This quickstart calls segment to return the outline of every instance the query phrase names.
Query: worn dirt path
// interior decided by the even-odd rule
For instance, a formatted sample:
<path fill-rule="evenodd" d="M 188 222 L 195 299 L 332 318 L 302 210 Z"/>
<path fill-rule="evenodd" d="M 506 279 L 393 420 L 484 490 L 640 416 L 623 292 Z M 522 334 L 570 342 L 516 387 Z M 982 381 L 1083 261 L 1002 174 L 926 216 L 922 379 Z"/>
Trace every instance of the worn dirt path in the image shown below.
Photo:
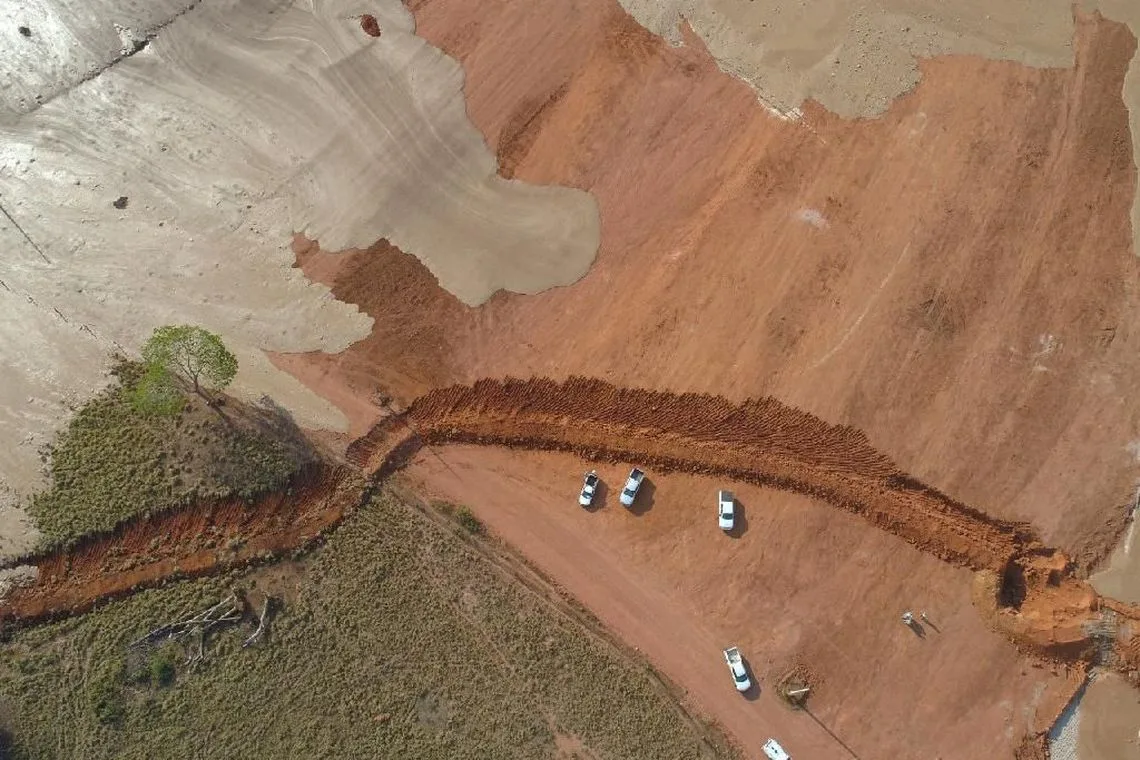
<path fill-rule="evenodd" d="M 1077 685 L 1080 671 L 1039 666 L 986 625 L 971 604 L 969 573 L 940 562 L 882 533 L 858 532 L 858 520 L 805 497 L 746 484 L 734 484 L 748 525 L 739 538 L 727 537 L 715 528 L 713 502 L 723 479 L 649 470 L 654 492 L 638 515 L 618 505 L 617 494 L 629 464 L 585 463 L 570 454 L 462 446 L 438 447 L 417 457 L 407 474 L 426 495 L 469 506 L 494 532 L 523 553 L 685 691 L 695 711 L 715 718 L 743 747 L 746 757 L 762 759 L 758 747 L 773 735 L 797 758 L 852 758 L 826 731 L 830 730 L 860 758 L 928 756 L 950 760 L 1011 758 L 1026 735 L 1045 731 Z M 807 663 L 818 677 L 811 709 L 826 730 L 805 714 L 791 712 L 774 695 L 773 682 L 793 663 Z M 754 701 L 735 693 L 721 657 L 722 648 L 740 645 L 762 687 Z M 599 509 L 588 513 L 573 503 L 584 465 L 597 468 L 608 488 Z M 903 608 L 927 609 L 940 630 L 920 639 L 897 622 Z M 767 540 L 778 533 L 779 550 Z"/>

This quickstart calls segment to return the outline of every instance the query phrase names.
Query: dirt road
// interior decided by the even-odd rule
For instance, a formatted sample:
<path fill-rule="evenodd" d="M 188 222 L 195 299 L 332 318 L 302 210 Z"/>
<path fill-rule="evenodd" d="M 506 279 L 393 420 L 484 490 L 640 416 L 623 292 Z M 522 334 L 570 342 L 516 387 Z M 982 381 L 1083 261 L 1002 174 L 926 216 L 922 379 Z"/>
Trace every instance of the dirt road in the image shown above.
<path fill-rule="evenodd" d="M 857 519 L 802 497 L 748 485 L 736 487 L 747 526 L 738 539 L 724 535 L 715 526 L 714 496 L 723 481 L 698 476 L 649 474 L 653 490 L 636 515 L 617 504 L 617 491 L 629 469 L 620 463 L 597 468 L 608 488 L 601 509 L 589 513 L 573 503 L 584 463 L 570 455 L 455 446 L 419 456 L 407 474 L 429 494 L 471 507 L 498 535 L 523 552 L 627 642 L 640 648 L 664 674 L 686 689 L 696 710 L 719 720 L 753 758 L 767 736 L 777 736 L 794 757 L 852 758 L 830 731 L 858 757 L 1010 758 L 1026 734 L 1045 730 L 1076 686 L 1063 672 L 1040 667 L 983 624 L 970 602 L 969 573 L 937 561 L 884 534 L 859 532 Z M 804 713 L 792 713 L 772 695 L 772 681 L 794 663 L 806 663 L 820 677 L 811 707 L 820 724 Z M 763 688 L 754 702 L 736 694 L 719 650 L 739 644 Z M 920 639 L 897 620 L 906 607 L 927 610 L 937 628 Z"/>

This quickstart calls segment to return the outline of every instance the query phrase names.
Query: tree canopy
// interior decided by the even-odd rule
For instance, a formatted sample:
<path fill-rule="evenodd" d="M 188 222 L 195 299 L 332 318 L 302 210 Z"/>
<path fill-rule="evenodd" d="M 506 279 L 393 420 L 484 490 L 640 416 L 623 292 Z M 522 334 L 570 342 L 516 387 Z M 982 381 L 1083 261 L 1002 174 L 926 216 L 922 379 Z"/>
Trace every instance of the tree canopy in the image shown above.
<path fill-rule="evenodd" d="M 180 376 L 192 385 L 195 392 L 203 396 L 203 385 L 220 390 L 231 382 L 237 371 L 237 359 L 226 347 L 219 336 L 200 327 L 189 325 L 171 325 L 156 328 L 141 351 L 147 370 L 140 387 L 148 386 L 150 395 L 161 396 L 164 383 L 168 387 L 171 376 Z"/>

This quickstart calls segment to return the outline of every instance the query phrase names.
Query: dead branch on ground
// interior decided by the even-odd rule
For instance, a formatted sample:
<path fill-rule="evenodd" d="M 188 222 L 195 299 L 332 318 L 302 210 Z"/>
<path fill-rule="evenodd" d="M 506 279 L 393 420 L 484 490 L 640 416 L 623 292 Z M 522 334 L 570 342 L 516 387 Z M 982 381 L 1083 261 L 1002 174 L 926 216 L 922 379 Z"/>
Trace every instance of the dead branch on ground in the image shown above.
<path fill-rule="evenodd" d="M 265 595 L 264 603 L 257 628 L 242 644 L 242 649 L 250 646 L 262 640 L 266 631 L 266 625 L 268 620 L 272 597 Z"/>
<path fill-rule="evenodd" d="M 193 640 L 185 665 L 193 669 L 204 660 L 207 633 L 218 626 L 240 622 L 244 616 L 246 605 L 244 599 L 232 592 L 228 596 L 209 608 L 187 618 L 162 625 L 129 644 L 130 649 L 156 646 L 162 643 L 192 636 Z M 197 646 L 197 652 L 192 648 L 195 642 Z"/>

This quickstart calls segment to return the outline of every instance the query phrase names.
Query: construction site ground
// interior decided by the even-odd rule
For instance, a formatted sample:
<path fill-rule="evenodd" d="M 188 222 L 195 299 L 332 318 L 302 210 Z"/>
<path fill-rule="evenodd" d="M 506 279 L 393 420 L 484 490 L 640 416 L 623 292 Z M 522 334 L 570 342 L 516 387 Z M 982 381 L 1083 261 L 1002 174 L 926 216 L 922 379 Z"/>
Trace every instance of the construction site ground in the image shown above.
<path fill-rule="evenodd" d="M 808 101 L 801 120 L 774 119 L 745 84 L 723 73 L 690 32 L 676 49 L 646 31 L 611 1 L 495 3 L 475 9 L 450 0 L 415 5 L 417 31 L 463 64 L 468 113 L 498 157 L 503 176 L 589 190 L 600 204 L 601 248 L 590 274 L 574 285 L 531 296 L 500 294 L 472 309 L 442 290 L 416 259 L 382 240 L 367 250 L 335 254 L 298 239 L 298 261 L 306 273 L 377 320 L 371 336 L 340 354 L 274 355 L 274 362 L 341 407 L 360 436 L 381 416 L 383 395 L 404 404 L 430 388 L 487 377 L 599 377 L 621 386 L 718 393 L 737 401 L 768 394 L 826 421 L 859 429 L 905 473 L 994 518 L 1030 521 L 1041 537 L 1088 569 L 1110 552 L 1124 527 L 1135 488 L 1140 342 L 1129 214 L 1136 177 L 1122 86 L 1137 41 L 1124 25 L 1078 15 L 1074 69 L 1039 69 L 963 56 L 921 60 L 922 81 L 878 119 L 843 120 Z M 970 577 L 838 510 L 787 492 L 740 489 L 749 530 L 736 541 L 720 535 L 711 519 L 715 480 L 653 475 L 652 507 L 639 517 L 622 512 L 613 496 L 599 513 L 581 513 L 573 499 L 585 463 L 562 455 L 461 448 L 421 455 L 413 469 L 427 489 L 471 508 L 650 657 L 755 754 L 761 734 L 774 730 L 816 757 L 844 756 L 828 729 L 860 756 L 1012 757 L 1025 734 L 1043 730 L 1076 688 L 1075 678 L 1053 672 L 985 628 L 970 604 Z M 718 650 L 738 643 L 764 674 L 802 657 L 820 678 L 815 724 L 763 697 L 751 704 L 732 692 Z M 942 631 L 919 640 L 897 621 L 903 609 L 926 608 Z M 602 472 L 612 489 L 620 486 L 621 466 Z"/>
<path fill-rule="evenodd" d="M 570 455 L 458 446 L 420 454 L 408 472 L 428 494 L 470 506 L 491 529 L 520 550 L 685 689 L 697 712 L 716 717 L 752 757 L 772 734 L 800 755 L 814 758 L 887 757 L 910 751 L 933 757 L 1010 757 L 1027 732 L 1045 731 L 1076 687 L 1063 669 L 1044 668 L 1019 654 L 1006 639 L 988 628 L 970 602 L 970 572 L 948 566 L 882 532 L 868 530 L 860 520 L 801 496 L 752 486 L 735 486 L 744 528 L 732 537 L 715 527 L 715 495 L 723 479 L 652 473 L 637 515 L 618 505 L 617 494 L 629 469 L 621 464 L 598 467 L 606 488 L 598 511 L 577 509 L 572 498 L 581 479 L 582 461 Z M 775 680 L 796 664 L 806 665 L 817 679 L 808 712 L 792 712 L 775 694 Z M 760 694 L 748 700 L 734 690 L 719 650 L 739 645 L 760 684 Z M 898 621 L 903 609 L 926 610 L 933 624 L 921 638 Z"/>

